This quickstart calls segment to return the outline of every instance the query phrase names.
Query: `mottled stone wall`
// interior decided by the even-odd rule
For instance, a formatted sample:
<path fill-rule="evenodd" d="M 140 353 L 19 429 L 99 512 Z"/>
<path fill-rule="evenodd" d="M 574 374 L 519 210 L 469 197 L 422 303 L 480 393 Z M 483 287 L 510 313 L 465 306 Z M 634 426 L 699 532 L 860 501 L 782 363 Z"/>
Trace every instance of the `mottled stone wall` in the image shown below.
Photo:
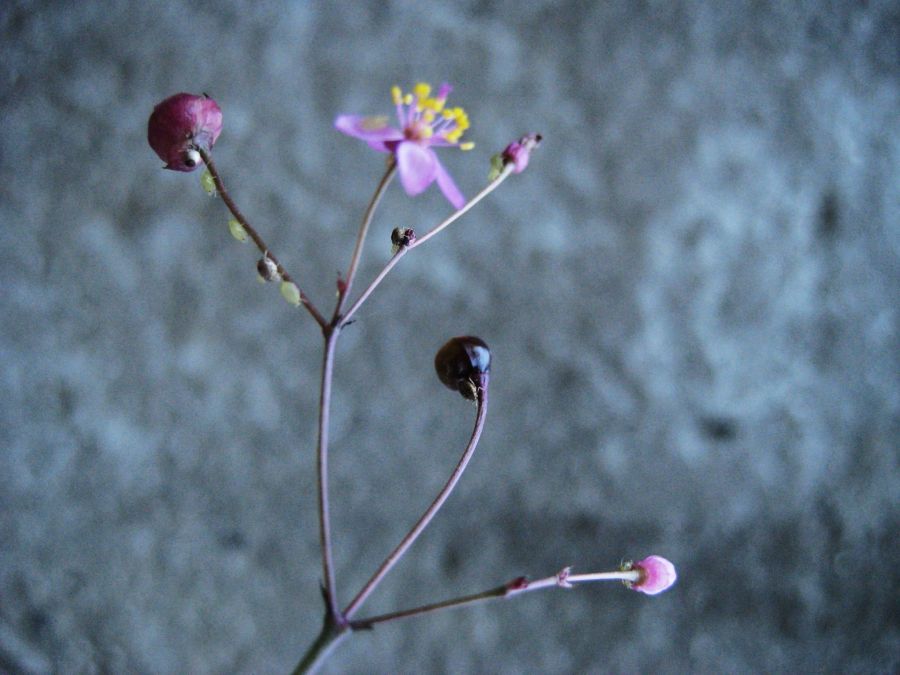
<path fill-rule="evenodd" d="M 228 236 L 224 206 L 201 192 L 197 176 L 162 172 L 144 137 L 152 104 L 175 91 L 209 92 L 225 110 L 216 159 L 233 195 L 307 292 L 323 307 L 332 302 L 336 272 L 347 264 L 359 217 L 381 172 L 383 158 L 331 128 L 339 112 L 390 112 L 389 86 L 448 80 L 471 118 L 475 151 L 441 155 L 467 195 L 481 188 L 491 154 L 525 131 L 540 131 L 547 140 L 529 167 L 445 233 L 404 259 L 343 336 L 336 371 L 332 466 L 337 576 L 345 602 L 421 512 L 454 464 L 470 430 L 474 408 L 442 387 L 432 372 L 433 353 L 450 335 L 477 333 L 493 348 L 492 402 L 485 435 L 471 468 L 439 518 L 366 606 L 374 613 L 487 588 L 522 574 L 547 575 L 568 563 L 585 572 L 656 552 L 677 562 L 681 580 L 671 592 L 653 599 L 610 585 L 559 591 L 383 627 L 343 644 L 327 672 L 888 672 L 898 670 L 898 288 L 900 284 L 900 16 L 896 3 L 488 2 L 257 3 L 215 2 L 7 3 L 0 10 L 0 374 L 0 670 L 12 672 L 287 672 L 318 629 L 321 614 L 313 452 L 321 338 L 311 321 L 254 280 L 255 256 Z M 450 211 L 436 189 L 411 201 L 394 185 L 374 223 L 360 279 L 370 279 L 387 260 L 392 227 L 428 228 Z"/>

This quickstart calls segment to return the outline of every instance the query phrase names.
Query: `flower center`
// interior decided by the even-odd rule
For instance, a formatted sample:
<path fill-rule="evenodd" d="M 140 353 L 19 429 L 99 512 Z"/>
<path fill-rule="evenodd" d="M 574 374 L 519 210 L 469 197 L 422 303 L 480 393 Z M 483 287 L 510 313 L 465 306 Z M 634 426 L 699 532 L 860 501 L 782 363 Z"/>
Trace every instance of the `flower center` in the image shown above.
<path fill-rule="evenodd" d="M 436 96 L 431 97 L 432 87 L 425 83 L 419 83 L 414 87 L 412 92 L 404 94 L 399 87 L 394 86 L 391 91 L 400 124 L 403 130 L 404 138 L 425 145 L 454 145 L 465 151 L 474 147 L 474 143 L 468 142 L 460 143 L 460 139 L 469 127 L 468 116 L 461 107 L 448 108 L 444 105 L 452 87 L 446 83 L 440 87 Z"/>

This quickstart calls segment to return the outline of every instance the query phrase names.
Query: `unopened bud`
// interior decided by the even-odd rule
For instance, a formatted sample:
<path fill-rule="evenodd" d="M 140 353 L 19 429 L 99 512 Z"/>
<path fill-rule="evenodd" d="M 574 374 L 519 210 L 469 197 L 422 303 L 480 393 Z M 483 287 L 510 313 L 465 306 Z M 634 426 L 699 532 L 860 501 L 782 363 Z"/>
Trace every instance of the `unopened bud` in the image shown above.
<path fill-rule="evenodd" d="M 642 560 L 622 566 L 640 572 L 639 580 L 629 584 L 632 589 L 649 595 L 656 595 L 670 588 L 676 582 L 677 574 L 674 565 L 668 560 L 660 556 L 652 555 Z"/>
<path fill-rule="evenodd" d="M 215 181 L 208 168 L 201 174 L 200 182 L 201 180 L 201 185 L 205 192 L 210 195 L 215 195 L 216 189 Z M 200 159 L 199 153 L 195 150 L 188 150 L 188 154 L 194 153 L 197 157 L 197 163 L 199 163 Z"/>
<path fill-rule="evenodd" d="M 513 173 L 521 173 L 528 165 L 531 151 L 535 149 L 540 145 L 543 137 L 539 134 L 529 134 L 510 144 L 509 144 L 500 155 L 504 166 L 511 164 L 514 166 Z"/>
<path fill-rule="evenodd" d="M 259 276 L 263 281 L 268 282 L 279 280 L 281 278 L 276 264 L 268 255 L 264 255 L 257 263 L 257 269 Z"/>
<path fill-rule="evenodd" d="M 416 239 L 416 235 L 413 229 L 409 228 L 403 228 L 397 227 L 391 232 L 392 251 L 392 255 L 397 253 L 401 248 L 405 248 L 414 243 Z"/>
<path fill-rule="evenodd" d="M 235 239 L 241 242 L 245 242 L 248 238 L 248 234 L 244 228 L 238 220 L 234 218 L 228 219 L 228 227 L 231 234 Z"/>
<path fill-rule="evenodd" d="M 295 306 L 299 306 L 301 302 L 301 295 L 299 289 L 295 283 L 287 281 L 283 281 L 280 286 L 280 292 L 284 299 L 289 303 Z"/>

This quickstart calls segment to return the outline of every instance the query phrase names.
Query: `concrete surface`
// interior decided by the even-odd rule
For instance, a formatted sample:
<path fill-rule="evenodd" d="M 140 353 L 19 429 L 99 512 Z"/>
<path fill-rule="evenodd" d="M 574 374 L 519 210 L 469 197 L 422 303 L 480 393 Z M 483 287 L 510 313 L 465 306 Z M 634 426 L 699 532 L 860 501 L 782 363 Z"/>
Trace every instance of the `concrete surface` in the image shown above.
<path fill-rule="evenodd" d="M 19 673 L 284 673 L 317 632 L 321 614 L 313 458 L 320 339 L 311 321 L 254 280 L 255 255 L 229 238 L 223 204 L 202 194 L 197 176 L 163 172 L 144 139 L 154 103 L 175 91 L 209 92 L 224 109 L 225 128 L 214 154 L 235 198 L 318 305 L 328 307 L 383 159 L 330 127 L 337 113 L 390 112 L 389 86 L 448 80 L 472 121 L 473 152 L 441 154 L 463 191 L 473 195 L 483 183 L 491 154 L 525 131 L 540 131 L 547 140 L 528 170 L 396 269 L 341 340 L 335 386 L 332 470 L 338 584 L 345 603 L 424 508 L 455 462 L 470 429 L 474 408 L 442 387 L 431 370 L 434 351 L 451 335 L 476 333 L 493 348 L 492 402 L 483 443 L 446 509 L 365 607 L 380 612 L 487 588 L 522 574 L 547 575 L 567 564 L 588 572 L 656 552 L 676 562 L 681 580 L 669 593 L 652 599 L 611 584 L 561 591 L 385 626 L 347 641 L 325 669 L 328 673 L 895 672 L 900 668 L 898 507 L 900 214 L 900 15 L 896 2 L 373 2 L 299 3 L 185 2 L 6 3 L 0 9 L 0 238 L 2 396 L 0 400 L 0 670 Z M 385 262 L 394 225 L 427 229 L 450 211 L 436 189 L 412 200 L 394 185 L 375 221 L 360 278 L 369 280 Z"/>

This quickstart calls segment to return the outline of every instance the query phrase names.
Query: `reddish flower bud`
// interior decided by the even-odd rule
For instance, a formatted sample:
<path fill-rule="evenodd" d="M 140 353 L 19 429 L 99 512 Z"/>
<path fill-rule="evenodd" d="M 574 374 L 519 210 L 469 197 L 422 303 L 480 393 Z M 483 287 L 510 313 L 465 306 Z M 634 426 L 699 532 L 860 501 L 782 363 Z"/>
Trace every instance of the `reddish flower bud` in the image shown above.
<path fill-rule="evenodd" d="M 502 153 L 503 164 L 513 164 L 514 168 L 514 173 L 520 173 L 527 167 L 530 157 L 530 152 L 538 146 L 542 140 L 541 134 L 529 134 L 510 144 L 506 147 Z"/>
<path fill-rule="evenodd" d="M 203 162 L 197 149 L 211 150 L 222 129 L 222 113 L 217 103 L 206 95 L 198 96 L 186 93 L 179 93 L 164 100 L 155 106 L 148 123 L 148 143 L 165 164 L 165 168 L 178 171 L 191 172 Z"/>

